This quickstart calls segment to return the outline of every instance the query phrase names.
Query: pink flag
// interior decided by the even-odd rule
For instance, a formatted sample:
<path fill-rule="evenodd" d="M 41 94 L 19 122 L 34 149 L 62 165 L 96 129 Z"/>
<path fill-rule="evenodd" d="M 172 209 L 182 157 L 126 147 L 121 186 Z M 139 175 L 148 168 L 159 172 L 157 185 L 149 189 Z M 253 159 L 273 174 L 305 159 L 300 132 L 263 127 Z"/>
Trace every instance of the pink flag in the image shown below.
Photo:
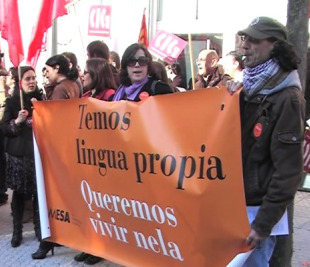
<path fill-rule="evenodd" d="M 6 0 L 0 0 L 0 31 L 2 31 L 2 22 L 4 21 L 5 15 L 5 11 L 4 13 L 5 9 L 4 2 Z"/>
<path fill-rule="evenodd" d="M 40 54 L 42 46 L 44 35 L 48 29 L 52 25 L 52 21 L 58 17 L 62 16 L 67 14 L 66 4 L 72 1 L 64 0 L 43 0 L 39 17 L 35 28 L 34 29 L 32 39 L 29 46 L 27 59 L 27 63 L 32 65 L 34 67 L 36 66 L 38 58 Z"/>
<path fill-rule="evenodd" d="M 181 52 L 183 51 L 187 44 L 187 42 L 179 37 L 173 34 L 161 30 L 157 32 L 155 36 L 151 41 L 148 47 L 148 49 L 152 54 L 165 61 L 171 64 L 175 61 L 176 61 Z"/>
<path fill-rule="evenodd" d="M 0 0 L 0 29 L 2 38 L 7 40 L 9 48 L 9 56 L 12 63 L 16 68 L 19 64 L 24 58 L 24 54 L 20 27 L 18 7 L 17 0 Z"/>

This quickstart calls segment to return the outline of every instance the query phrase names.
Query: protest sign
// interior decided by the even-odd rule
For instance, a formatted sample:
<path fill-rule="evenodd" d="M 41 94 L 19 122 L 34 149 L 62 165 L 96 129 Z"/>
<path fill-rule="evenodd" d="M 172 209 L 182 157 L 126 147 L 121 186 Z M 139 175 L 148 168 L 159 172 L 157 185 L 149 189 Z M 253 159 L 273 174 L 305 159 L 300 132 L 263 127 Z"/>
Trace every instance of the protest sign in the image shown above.
<path fill-rule="evenodd" d="M 34 102 L 34 120 L 33 127 L 41 158 L 51 236 L 49 240 L 129 266 L 225 266 L 237 253 L 247 251 L 245 240 L 250 230 L 247 218 L 242 180 L 239 109 L 239 95 L 230 96 L 225 89 L 212 88 L 207 90 L 201 90 L 150 97 L 140 102 L 123 101 L 113 102 L 105 102 L 90 98 L 40 102 Z"/>

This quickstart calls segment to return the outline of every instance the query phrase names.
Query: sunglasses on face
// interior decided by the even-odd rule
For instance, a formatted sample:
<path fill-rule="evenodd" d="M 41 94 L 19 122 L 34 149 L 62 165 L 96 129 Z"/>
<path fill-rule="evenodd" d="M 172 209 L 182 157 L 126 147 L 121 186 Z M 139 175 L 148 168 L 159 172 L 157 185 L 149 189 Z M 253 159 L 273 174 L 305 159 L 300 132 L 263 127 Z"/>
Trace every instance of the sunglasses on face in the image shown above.
<path fill-rule="evenodd" d="M 148 65 L 149 60 L 148 59 L 148 58 L 144 56 L 141 56 L 138 58 L 133 57 L 128 60 L 127 65 L 127 66 L 132 67 L 134 67 L 136 64 L 138 62 L 140 66 L 144 66 Z"/>
<path fill-rule="evenodd" d="M 249 36 L 243 35 L 242 37 L 241 35 L 241 39 L 244 43 L 244 41 L 247 41 L 254 44 L 257 44 L 261 42 L 261 40 L 254 38 L 253 38 Z"/>

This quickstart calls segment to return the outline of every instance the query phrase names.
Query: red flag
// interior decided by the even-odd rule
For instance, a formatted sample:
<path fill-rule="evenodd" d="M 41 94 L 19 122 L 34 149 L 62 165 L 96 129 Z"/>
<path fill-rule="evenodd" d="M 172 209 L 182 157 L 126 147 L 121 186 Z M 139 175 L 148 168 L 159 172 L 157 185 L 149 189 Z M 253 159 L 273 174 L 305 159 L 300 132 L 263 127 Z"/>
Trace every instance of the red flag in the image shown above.
<path fill-rule="evenodd" d="M 67 14 L 66 4 L 72 1 L 64 0 L 43 0 L 39 17 L 35 28 L 34 29 L 32 39 L 29 46 L 27 59 L 27 63 L 30 64 L 34 67 L 36 66 L 38 58 L 40 54 L 42 46 L 44 35 L 48 29 L 52 25 L 52 21 L 58 17 L 62 16 Z"/>
<path fill-rule="evenodd" d="M 0 0 L 0 31 L 2 31 L 2 22 L 4 21 L 5 17 L 5 11 L 4 13 L 5 9 L 4 2 L 6 0 Z"/>
<path fill-rule="evenodd" d="M 19 16 L 17 0 L 0 0 L 0 29 L 2 38 L 7 40 L 9 48 L 9 56 L 12 63 L 16 68 L 19 64 L 24 58 L 24 54 L 22 40 L 19 18 Z"/>
<path fill-rule="evenodd" d="M 148 46 L 148 39 L 146 23 L 145 10 L 146 9 L 144 9 L 142 21 L 141 26 L 140 32 L 138 40 L 138 43 L 144 44 L 147 48 Z"/>

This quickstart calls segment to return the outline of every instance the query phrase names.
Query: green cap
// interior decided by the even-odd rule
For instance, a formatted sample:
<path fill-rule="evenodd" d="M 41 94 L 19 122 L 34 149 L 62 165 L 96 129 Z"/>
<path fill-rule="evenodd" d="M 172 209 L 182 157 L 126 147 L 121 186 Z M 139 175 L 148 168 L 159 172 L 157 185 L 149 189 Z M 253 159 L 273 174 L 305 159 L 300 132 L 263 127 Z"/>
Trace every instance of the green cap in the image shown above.
<path fill-rule="evenodd" d="M 273 37 L 279 40 L 286 40 L 287 38 L 287 32 L 286 27 L 276 20 L 268 17 L 259 17 L 254 19 L 246 29 L 239 31 L 238 30 L 238 35 L 245 35 L 259 40 L 266 39 L 272 37 Z"/>

